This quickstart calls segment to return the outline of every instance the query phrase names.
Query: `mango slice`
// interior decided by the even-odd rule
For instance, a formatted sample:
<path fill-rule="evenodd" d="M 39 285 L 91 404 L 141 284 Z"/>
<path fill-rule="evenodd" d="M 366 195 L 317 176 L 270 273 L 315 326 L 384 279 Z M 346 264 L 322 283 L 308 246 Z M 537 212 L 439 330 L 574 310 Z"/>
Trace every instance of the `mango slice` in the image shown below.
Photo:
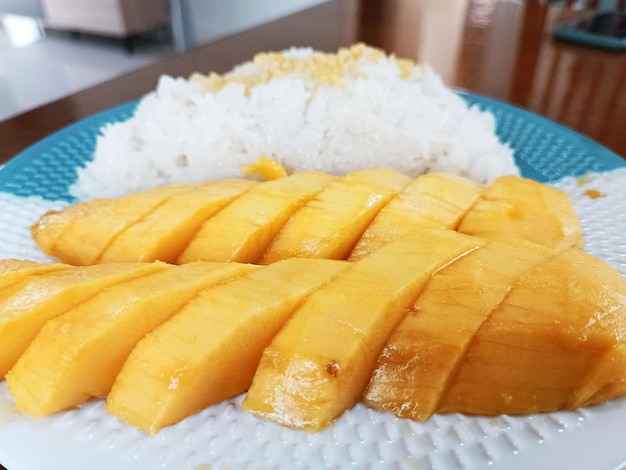
<path fill-rule="evenodd" d="M 240 166 L 241 171 L 246 175 L 251 176 L 256 175 L 265 181 L 269 181 L 288 176 L 288 174 L 284 166 L 274 159 L 270 157 L 259 157 L 257 160 L 250 164 Z"/>
<path fill-rule="evenodd" d="M 201 260 L 206 261 L 242 262 L 249 263 L 256 262 L 275 236 L 292 214 L 337 177 L 313 171 L 297 173 L 291 176 L 259 184 L 247 192 L 227 207 L 205 222 L 178 260 L 179 264 Z"/>
<path fill-rule="evenodd" d="M 90 398 L 102 396 L 108 393 L 131 350 L 143 336 L 176 313 L 186 302 L 200 291 L 248 272 L 256 268 L 252 265 L 232 264 L 193 263 L 154 272 L 136 279 L 116 284 L 57 317 L 49 320 L 6 376 L 8 388 L 15 398 L 17 410 L 34 417 L 40 417 L 80 404 Z"/>
<path fill-rule="evenodd" d="M 168 265 L 161 263 L 121 263 L 72 268 L 46 273 L 26 279 L 0 291 L 0 365 L 0 377 L 4 377 L 29 345 L 46 322 L 89 298 L 108 286 L 165 269 Z"/>
<path fill-rule="evenodd" d="M 626 363 L 624 326 L 626 321 L 626 280 L 615 270 L 602 261 L 576 249 L 571 249 L 550 259 L 522 277 L 498 308 L 494 311 L 474 336 L 462 362 L 450 378 L 450 385 L 443 395 L 437 411 L 442 413 L 460 411 L 470 414 L 523 414 L 554 411 L 590 405 L 626 394 Z"/>
<path fill-rule="evenodd" d="M 251 386 L 242 407 L 256 415 L 290 427 L 315 432 L 323 429 L 359 401 L 373 371 L 379 354 L 389 335 L 435 270 L 485 243 L 479 239 L 444 230 L 417 230 L 388 244 L 379 250 L 353 263 L 338 276 L 311 295 L 265 350 Z"/>
<path fill-rule="evenodd" d="M 462 218 L 475 202 L 483 190 L 484 186 L 466 178 L 457 175 L 445 173 L 432 173 L 419 176 L 401 191 L 378 213 L 373 221 L 367 228 L 353 249 L 348 259 L 354 261 L 368 254 L 377 250 L 389 242 L 403 235 L 412 229 L 421 227 L 455 229 Z"/>
<path fill-rule="evenodd" d="M 523 239 L 544 245 L 557 251 L 562 251 L 571 247 L 583 248 L 583 236 L 580 221 L 566 193 L 532 180 L 516 176 L 504 176 L 495 180 L 483 193 L 459 224 L 458 232 L 491 239 L 503 236 Z"/>
<path fill-rule="evenodd" d="M 440 398 L 447 388 L 450 377 L 463 359 L 473 337 L 494 310 L 500 305 L 519 279 L 556 254 L 551 250 L 541 245 L 515 239 L 496 239 L 436 272 L 421 293 L 415 304 L 390 336 L 378 359 L 377 365 L 364 396 L 364 401 L 375 408 L 391 412 L 400 417 L 423 420 L 428 419 L 437 409 Z"/>
<path fill-rule="evenodd" d="M 246 180 L 227 180 L 217 183 L 213 182 L 199 185 L 194 190 L 174 195 L 139 221 L 118 235 L 99 258 L 98 262 L 122 262 L 135 261 L 150 262 L 158 260 L 173 264 L 203 223 L 257 183 Z"/>
<path fill-rule="evenodd" d="M 63 262 L 74 265 L 90 265 L 96 263 L 103 252 L 120 233 L 138 221 L 165 201 L 174 194 L 192 190 L 195 185 L 185 184 L 175 184 L 131 194 L 117 199 L 106 199 L 83 202 L 67 207 L 60 211 L 50 211 L 31 227 L 33 238 L 44 253 L 57 258 Z"/>
<path fill-rule="evenodd" d="M 44 252 L 68 264 L 87 265 L 100 262 L 145 261 L 161 260 L 173 264 L 198 261 L 235 262 L 267 264 L 289 257 L 344 259 L 355 261 L 415 227 L 447 228 L 471 235 L 491 239 L 503 236 L 525 239 L 559 250 L 583 246 L 583 236 L 580 222 L 566 193 L 524 178 L 513 175 L 499 178 L 486 188 L 461 176 L 443 173 L 422 175 L 415 180 L 390 169 L 376 168 L 354 172 L 341 178 L 316 172 L 304 172 L 259 183 L 242 180 L 164 186 L 112 200 L 95 200 L 45 214 L 31 229 L 34 239 Z"/>
<path fill-rule="evenodd" d="M 177 314 L 143 339 L 132 352 L 116 381 L 106 402 L 107 411 L 147 433 L 153 434 L 163 427 L 174 423 L 211 405 L 244 392 L 249 386 L 263 351 L 297 306 L 313 291 L 331 279 L 347 267 L 347 263 L 337 261 L 288 259 L 249 273 L 233 281 L 202 292 Z"/>
<path fill-rule="evenodd" d="M 8 287 L 30 276 L 35 276 L 39 274 L 70 268 L 72 266 L 60 263 L 44 264 L 28 260 L 8 259 L 0 260 L 0 289 Z"/>
<path fill-rule="evenodd" d="M 385 169 L 370 169 L 352 173 L 329 185 L 307 204 L 293 215 L 277 235 L 259 261 L 262 264 L 269 264 L 281 259 L 292 257 L 337 259 L 346 259 L 356 243 L 376 215 L 392 197 L 411 182 L 410 178 L 396 171 Z"/>

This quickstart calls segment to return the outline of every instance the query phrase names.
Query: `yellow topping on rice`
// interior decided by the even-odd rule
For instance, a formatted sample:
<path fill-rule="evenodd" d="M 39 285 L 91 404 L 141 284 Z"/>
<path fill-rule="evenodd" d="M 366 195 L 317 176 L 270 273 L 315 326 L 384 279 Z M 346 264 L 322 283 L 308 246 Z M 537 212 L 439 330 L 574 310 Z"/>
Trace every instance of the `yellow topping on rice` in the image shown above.
<path fill-rule="evenodd" d="M 282 52 L 266 52 L 257 54 L 252 61 L 224 75 L 213 73 L 206 75 L 196 73 L 190 77 L 191 80 L 200 82 L 207 91 L 215 92 L 227 85 L 233 83 L 244 84 L 247 94 L 256 85 L 267 83 L 273 79 L 293 75 L 309 79 L 318 84 L 325 86 L 345 87 L 345 77 L 365 77 L 362 64 L 377 63 L 381 60 L 390 60 L 398 69 L 401 79 L 408 79 L 419 69 L 413 61 L 406 59 L 399 59 L 392 55 L 388 57 L 384 51 L 360 43 L 347 48 L 342 48 L 335 53 L 314 52 L 306 56 L 291 56 Z"/>
<path fill-rule="evenodd" d="M 241 166 L 240 168 L 243 174 L 248 176 L 257 175 L 264 181 L 269 181 L 288 176 L 287 172 L 283 165 L 276 160 L 270 157 L 261 157 L 251 164 Z"/>

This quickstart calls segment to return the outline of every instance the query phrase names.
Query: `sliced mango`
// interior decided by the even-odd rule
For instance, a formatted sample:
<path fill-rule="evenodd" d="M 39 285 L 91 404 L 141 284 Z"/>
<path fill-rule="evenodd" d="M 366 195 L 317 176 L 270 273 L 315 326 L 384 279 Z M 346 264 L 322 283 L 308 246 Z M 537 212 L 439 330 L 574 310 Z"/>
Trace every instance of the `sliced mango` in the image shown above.
<path fill-rule="evenodd" d="M 495 180 L 482 194 L 460 223 L 458 228 L 458 232 L 486 238 L 496 238 L 502 236 L 525 239 L 559 251 L 572 247 L 582 248 L 583 244 L 582 228 L 578 217 L 567 194 L 563 192 L 532 180 L 516 176 L 504 176 Z"/>
<path fill-rule="evenodd" d="M 349 260 L 354 261 L 368 254 L 377 250 L 389 242 L 403 235 L 414 228 L 421 227 L 455 229 L 461 219 L 477 199 L 485 186 L 468 179 L 457 175 L 445 173 L 432 173 L 419 176 L 401 191 L 379 212 L 358 241 L 349 256 Z"/>
<path fill-rule="evenodd" d="M 246 180 L 224 180 L 226 181 L 206 183 L 196 186 L 194 190 L 174 195 L 139 221 L 128 228 L 115 238 L 99 259 L 99 262 L 123 262 L 136 261 L 151 262 L 157 260 L 174 263 L 203 223 L 257 183 Z"/>
<path fill-rule="evenodd" d="M 497 239 L 452 263 L 435 273 L 420 295 L 415 304 L 392 333 L 378 359 L 377 365 L 364 396 L 364 401 L 373 407 L 391 412 L 400 417 L 423 420 L 428 419 L 436 410 L 441 396 L 447 388 L 450 377 L 458 366 L 477 331 L 499 305 L 521 277 L 556 254 L 551 250 L 541 245 L 515 239 Z"/>
<path fill-rule="evenodd" d="M 259 269 L 228 283 L 203 292 L 176 315 L 151 333 L 136 346 L 118 377 L 107 400 L 106 407 L 110 413 L 152 435 L 163 427 L 175 423 L 208 406 L 244 392 L 248 388 L 264 349 L 291 314 L 306 296 L 347 267 L 347 263 L 338 261 L 289 259 Z"/>
<path fill-rule="evenodd" d="M 390 169 L 370 169 L 352 173 L 329 185 L 307 204 L 293 215 L 277 235 L 259 261 L 262 264 L 269 264 L 281 259 L 292 257 L 337 259 L 346 259 L 356 243 L 376 215 L 392 197 L 412 181 L 409 177 Z"/>
<path fill-rule="evenodd" d="M 121 263 L 80 267 L 75 267 L 46 273 L 26 279 L 0 291 L 0 373 L 0 377 L 4 377 L 35 337 L 46 322 L 84 301 L 109 286 L 165 269 L 169 266 L 163 263 Z"/>
<path fill-rule="evenodd" d="M 35 241 L 44 253 L 57 258 L 63 262 L 74 265 L 90 265 L 96 263 L 103 252 L 118 235 L 160 205 L 174 194 L 192 190 L 193 184 L 174 184 L 140 192 L 114 199 L 105 199 L 82 202 L 59 211 L 49 211 L 36 223 L 30 229 Z"/>
<path fill-rule="evenodd" d="M 27 260 L 7 259 L 3 260 L 0 260 L 0 289 L 11 286 L 28 277 L 44 273 L 70 268 L 70 265 L 58 263 L 46 264 L 36 262 Z"/>
<path fill-rule="evenodd" d="M 144 335 L 178 312 L 181 307 L 201 290 L 226 281 L 255 269 L 252 265 L 234 264 L 193 263 L 158 271 L 136 279 L 114 285 L 55 318 L 49 320 L 6 376 L 8 388 L 14 397 L 18 410 L 34 417 L 40 417 L 80 404 L 89 398 L 102 396 L 108 393 L 131 350 Z"/>
<path fill-rule="evenodd" d="M 179 264 L 201 260 L 206 261 L 215 261 L 256 262 L 274 237 L 293 213 L 313 197 L 337 177 L 313 171 L 297 173 L 291 176 L 259 184 L 247 192 L 223 210 L 205 222 L 179 258 Z"/>
<path fill-rule="evenodd" d="M 75 218 L 82 217 L 83 214 L 88 212 L 88 205 L 79 203 L 75 205 L 70 205 L 59 211 L 55 210 L 47 210 L 30 228 L 31 235 L 38 246 L 45 254 L 59 258 L 64 255 L 57 249 L 57 243 L 67 229 L 72 223 Z"/>
<path fill-rule="evenodd" d="M 265 350 L 251 386 L 242 407 L 256 415 L 290 427 L 315 432 L 322 430 L 359 401 L 373 371 L 379 354 L 389 335 L 430 277 L 431 273 L 452 260 L 484 244 L 483 240 L 444 230 L 416 230 L 390 243 L 379 250 L 353 263 L 336 278 L 312 294 Z"/>
<path fill-rule="evenodd" d="M 626 322 L 626 280 L 615 270 L 602 261 L 577 249 L 571 249 L 548 260 L 521 278 L 498 308 L 494 311 L 474 336 L 463 360 L 450 378 L 450 385 L 443 395 L 437 411 L 443 413 L 460 411 L 470 414 L 522 414 L 548 412 L 585 406 L 626 394 L 626 348 L 624 326 Z"/>
<path fill-rule="evenodd" d="M 288 176 L 287 172 L 283 165 L 276 160 L 270 157 L 259 157 L 257 160 L 250 164 L 242 165 L 240 169 L 245 175 L 252 176 L 256 175 L 265 181 L 269 181 Z"/>

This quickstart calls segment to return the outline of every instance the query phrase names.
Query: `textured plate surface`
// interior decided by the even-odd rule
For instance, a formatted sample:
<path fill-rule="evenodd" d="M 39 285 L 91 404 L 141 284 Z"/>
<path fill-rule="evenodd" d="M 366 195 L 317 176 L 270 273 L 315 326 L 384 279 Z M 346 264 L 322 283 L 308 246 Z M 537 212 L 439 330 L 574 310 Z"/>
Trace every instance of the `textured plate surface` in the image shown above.
<path fill-rule="evenodd" d="M 77 409 L 35 421 L 16 413 L 4 382 L 0 386 L 0 462 L 10 470 L 50 468 L 77 469 L 217 469 L 340 468 L 459 469 L 524 469 L 529 468 L 614 469 L 626 461 L 623 437 L 626 433 L 626 400 L 617 400 L 598 407 L 567 412 L 521 417 L 472 418 L 459 415 L 439 415 L 424 423 L 403 420 L 359 406 L 345 414 L 334 426 L 316 435 L 293 431 L 257 419 L 240 410 L 241 397 L 216 405 L 154 436 L 147 436 L 107 415 L 100 401 L 95 400 Z M 575 133 L 542 118 L 495 101 L 467 94 L 466 99 L 495 113 L 500 137 L 512 145 L 523 174 L 555 186 L 569 193 L 583 223 L 587 251 L 607 261 L 626 276 L 626 182 L 624 163 L 617 155 Z M 75 124 L 28 149 L 0 170 L 0 258 L 16 257 L 47 261 L 31 240 L 28 227 L 46 210 L 60 208 L 70 200 L 67 188 L 75 179 L 75 168 L 91 157 L 98 129 L 105 123 L 129 117 L 135 106 L 131 103 Z M 605 197 L 591 198 L 584 192 L 589 189 L 600 191 Z"/>

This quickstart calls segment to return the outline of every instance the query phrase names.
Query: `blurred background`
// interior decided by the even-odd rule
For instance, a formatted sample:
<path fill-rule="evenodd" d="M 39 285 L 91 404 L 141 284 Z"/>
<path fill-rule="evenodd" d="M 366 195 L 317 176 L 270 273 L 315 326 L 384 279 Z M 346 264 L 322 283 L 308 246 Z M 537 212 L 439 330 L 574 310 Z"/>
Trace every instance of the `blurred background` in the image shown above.
<path fill-rule="evenodd" d="M 324 2 L 321 0 L 106 0 L 0 0 L 0 120 L 66 95 L 139 68 L 169 56 Z"/>
<path fill-rule="evenodd" d="M 362 41 L 397 55 L 429 63 L 450 86 L 499 99 L 533 110 L 603 142 L 621 155 L 626 155 L 626 139 L 618 129 L 626 122 L 626 53 L 600 50 L 553 41 L 552 34 L 555 27 L 573 17 L 592 10 L 616 8 L 616 0 L 577 1 L 517 0 L 0 0 L 0 121 L 33 108 L 188 50 L 218 41 L 228 36 L 320 4 L 327 4 L 326 15 L 313 27 L 327 30 L 326 42 L 314 44 L 316 48 L 333 51 L 339 46 Z M 305 26 L 294 38 L 294 45 L 308 45 Z"/>

